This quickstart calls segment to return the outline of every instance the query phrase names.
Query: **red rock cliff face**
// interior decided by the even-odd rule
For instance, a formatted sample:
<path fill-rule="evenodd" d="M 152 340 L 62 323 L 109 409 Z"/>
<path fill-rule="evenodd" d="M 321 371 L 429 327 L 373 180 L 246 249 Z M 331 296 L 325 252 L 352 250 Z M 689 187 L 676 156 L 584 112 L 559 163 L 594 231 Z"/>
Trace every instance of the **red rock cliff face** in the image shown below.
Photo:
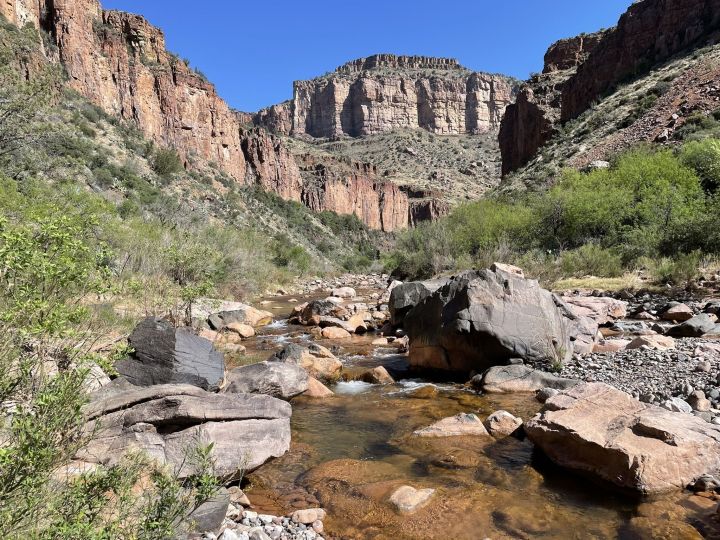
<path fill-rule="evenodd" d="M 508 107 L 499 133 L 504 175 L 525 165 L 556 132 L 559 125 L 582 114 L 593 101 L 631 77 L 644 74 L 651 68 L 676 54 L 701 44 L 720 29 L 720 0 L 641 0 L 634 3 L 620 19 L 617 27 L 600 33 L 561 41 L 551 46 L 546 55 L 543 75 L 535 76 L 521 88 L 516 104 Z"/>
<path fill-rule="evenodd" d="M 190 157 L 216 163 L 239 183 L 258 185 L 286 199 L 303 201 L 315 211 L 331 210 L 341 213 L 356 213 L 369 227 L 389 231 L 406 227 L 410 223 L 407 197 L 396 185 L 376 181 L 360 172 L 345 176 L 330 172 L 320 175 L 327 183 L 305 185 L 295 158 L 278 138 L 261 129 L 246 129 L 252 117 L 232 110 L 217 94 L 214 86 L 165 49 L 164 34 L 140 16 L 116 11 L 104 11 L 97 0 L 0 0 L 0 13 L 12 22 L 21 25 L 32 23 L 48 32 L 57 43 L 59 58 L 69 74 L 69 85 L 106 111 L 137 124 L 149 138 L 162 145 L 176 148 L 188 163 Z M 282 104 L 267 111 L 269 125 L 281 132 L 290 131 L 291 119 Z"/>
<path fill-rule="evenodd" d="M 513 99 L 515 90 L 512 80 L 503 76 L 473 72 L 462 67 L 453 59 L 387 55 L 376 55 L 350 62 L 338 68 L 335 73 L 312 80 L 294 82 L 293 100 L 261 111 L 255 116 L 255 122 L 279 133 L 322 138 L 352 137 L 376 134 L 399 128 L 421 128 L 439 134 L 475 134 L 497 129 L 506 107 Z"/>

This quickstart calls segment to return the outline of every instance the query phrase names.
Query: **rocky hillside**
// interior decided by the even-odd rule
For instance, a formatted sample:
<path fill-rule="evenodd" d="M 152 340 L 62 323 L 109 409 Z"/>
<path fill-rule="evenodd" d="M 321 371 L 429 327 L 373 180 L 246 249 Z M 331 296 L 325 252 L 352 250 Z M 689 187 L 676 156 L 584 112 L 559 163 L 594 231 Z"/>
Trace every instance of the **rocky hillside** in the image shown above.
<path fill-rule="evenodd" d="M 533 76 L 519 91 L 516 103 L 508 107 L 500 132 L 503 175 L 520 170 L 513 178 L 527 184 L 552 175 L 550 168 L 566 165 L 584 166 L 594 160 L 604 160 L 639 142 L 670 142 L 675 132 L 697 113 L 706 115 L 718 107 L 712 81 L 717 79 L 717 56 L 712 46 L 720 29 L 719 2 L 715 0 L 643 0 L 633 4 L 612 29 L 561 41 L 551 46 L 546 55 L 543 73 Z"/>
<path fill-rule="evenodd" d="M 508 77 L 475 72 L 463 67 L 454 59 L 381 54 L 348 62 L 331 73 L 309 81 L 298 81 L 294 83 L 292 100 L 260 111 L 254 118 L 256 124 L 265 126 L 276 132 L 296 136 L 306 135 L 317 138 L 330 138 L 367 136 L 405 128 L 421 128 L 437 134 L 479 134 L 498 128 L 506 107 L 513 99 L 515 83 Z"/>
<path fill-rule="evenodd" d="M 291 201 L 312 201 L 312 208 L 317 211 L 332 210 L 346 214 L 355 214 L 367 225 L 387 232 L 406 227 L 419 215 L 429 215 L 429 211 L 417 212 L 417 208 L 437 204 L 424 199 L 410 201 L 413 194 L 376 177 L 341 176 L 347 189 L 338 190 L 336 185 L 318 186 L 316 181 L 306 187 L 299 165 L 280 139 L 263 129 L 252 127 L 249 115 L 232 110 L 203 75 L 166 50 L 163 33 L 140 16 L 121 12 L 103 10 L 98 0 L 9 0 L 0 3 L 0 13 L 9 21 L 21 26 L 32 24 L 43 32 L 43 53 L 48 59 L 62 63 L 68 74 L 71 87 L 110 114 L 135 123 L 155 143 L 176 149 L 180 154 L 187 169 L 194 168 L 198 163 L 209 164 L 228 174 L 240 185 L 255 185 Z M 379 219 L 384 215 L 393 215 L 393 219 Z M 340 177 L 342 172 L 337 170 L 333 177 Z"/>

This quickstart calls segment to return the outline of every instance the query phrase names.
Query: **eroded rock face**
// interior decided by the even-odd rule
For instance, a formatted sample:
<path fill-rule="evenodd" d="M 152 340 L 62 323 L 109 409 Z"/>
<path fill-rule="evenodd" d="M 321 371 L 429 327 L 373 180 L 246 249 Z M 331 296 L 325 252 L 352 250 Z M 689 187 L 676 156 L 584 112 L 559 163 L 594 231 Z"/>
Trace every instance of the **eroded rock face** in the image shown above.
<path fill-rule="evenodd" d="M 615 28 L 597 33 L 559 41 L 551 46 L 545 56 L 545 66 L 542 74 L 533 77 L 521 87 L 515 104 L 508 106 L 500 131 L 503 176 L 528 163 L 545 143 L 557 133 L 561 123 L 576 118 L 589 108 L 593 101 L 630 77 L 642 74 L 676 54 L 691 47 L 699 46 L 720 28 L 720 0 L 645 0 L 632 3 Z"/>
<path fill-rule="evenodd" d="M 223 380 L 225 367 L 224 356 L 214 348 L 211 342 L 194 334 L 188 329 L 175 327 L 170 323 L 160 319 L 149 317 L 140 322 L 129 337 L 129 344 L 135 352 L 128 358 L 117 363 L 117 371 L 135 385 L 144 386 L 169 383 L 182 383 L 191 384 L 207 390 L 217 390 Z"/>
<path fill-rule="evenodd" d="M 584 383 L 576 386 L 548 399 L 542 411 L 524 425 L 529 438 L 557 464 L 586 473 L 632 491 L 648 494 L 684 488 L 696 478 L 720 467 L 720 428 L 692 415 L 673 412 L 635 400 L 628 394 L 602 383 Z"/>
<path fill-rule="evenodd" d="M 257 124 L 288 134 L 327 138 L 371 135 L 401 128 L 421 128 L 439 134 L 481 133 L 498 128 L 506 106 L 512 101 L 514 93 L 513 81 L 504 76 L 473 72 L 462 67 L 453 59 L 387 55 L 376 55 L 350 62 L 340 67 L 332 74 L 312 80 L 295 82 L 292 101 L 259 112 L 254 119 Z"/>
<path fill-rule="evenodd" d="M 461 372 L 482 371 L 492 366 L 504 364 L 514 358 L 536 361 L 564 362 L 572 355 L 575 324 L 552 293 L 541 288 L 537 281 L 524 279 L 503 272 L 483 271 L 467 272 L 456 277 L 432 294 L 423 299 L 406 315 L 404 325 L 410 339 L 409 361 L 411 366 Z"/>
<path fill-rule="evenodd" d="M 140 450 L 162 463 L 167 463 L 183 477 L 193 473 L 193 461 L 187 459 L 188 451 L 199 444 L 214 443 L 213 453 L 219 475 L 231 475 L 241 470 L 253 470 L 269 459 L 283 455 L 289 448 L 291 406 L 287 403 L 269 396 L 241 394 L 214 394 L 190 385 L 168 384 L 139 388 L 120 381 L 110 385 L 94 395 L 84 411 L 88 418 L 87 431 L 97 430 L 97 434 L 89 445 L 76 456 L 85 462 L 109 465 L 116 463 L 130 450 Z"/>

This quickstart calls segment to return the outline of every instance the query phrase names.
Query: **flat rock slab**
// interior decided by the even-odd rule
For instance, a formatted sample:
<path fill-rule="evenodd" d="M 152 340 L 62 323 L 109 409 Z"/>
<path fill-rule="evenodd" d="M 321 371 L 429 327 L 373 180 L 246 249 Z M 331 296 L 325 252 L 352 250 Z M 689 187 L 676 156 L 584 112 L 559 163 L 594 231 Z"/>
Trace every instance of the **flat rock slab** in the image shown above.
<path fill-rule="evenodd" d="M 548 457 L 559 465 L 586 473 L 626 489 L 645 494 L 659 493 L 684 488 L 696 478 L 720 468 L 720 428 L 692 415 L 668 411 L 659 407 L 639 402 L 627 394 L 603 383 L 583 383 L 548 399 L 540 413 L 524 425 L 528 436 Z"/>
<path fill-rule="evenodd" d="M 592 318 L 599 326 L 615 320 L 626 318 L 628 302 L 607 297 L 581 296 L 563 296 L 562 300 L 568 304 L 573 312 L 577 315 Z"/>
<path fill-rule="evenodd" d="M 488 432 L 480 419 L 474 414 L 461 414 L 443 419 L 427 427 L 421 429 L 414 432 L 414 435 L 422 437 L 440 437 L 463 436 L 489 436 Z"/>
<path fill-rule="evenodd" d="M 578 380 L 562 378 L 549 373 L 536 370 L 524 365 L 511 365 L 507 366 L 497 366 L 489 369 L 482 375 L 481 390 L 487 393 L 532 393 L 545 388 L 560 390 L 566 389 L 578 384 Z"/>

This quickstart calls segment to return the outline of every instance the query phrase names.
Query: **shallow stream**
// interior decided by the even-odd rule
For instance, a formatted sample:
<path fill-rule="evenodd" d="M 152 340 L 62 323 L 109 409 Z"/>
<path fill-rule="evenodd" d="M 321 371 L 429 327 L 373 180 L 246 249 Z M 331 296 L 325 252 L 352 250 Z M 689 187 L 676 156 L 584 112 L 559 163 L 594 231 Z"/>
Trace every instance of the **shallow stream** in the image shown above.
<path fill-rule="evenodd" d="M 460 385 L 412 379 L 406 369 L 405 357 L 391 347 L 372 347 L 373 336 L 354 336 L 351 340 L 318 342 L 334 351 L 349 372 L 383 364 L 397 380 L 395 385 L 379 386 L 356 381 L 340 382 L 331 388 L 336 396 L 318 400 L 301 397 L 293 400 L 292 445 L 289 454 L 267 464 L 247 478 L 247 493 L 257 510 L 277 514 L 318 505 L 329 511 L 325 524 L 328 538 L 347 539 L 498 539 L 505 538 L 610 539 L 683 539 L 720 537 L 715 501 L 685 492 L 653 500 L 633 498 L 551 465 L 527 440 L 460 437 L 430 439 L 411 436 L 414 430 L 461 412 L 473 412 L 482 418 L 501 408 L 527 420 L 541 407 L 532 395 L 478 396 Z M 287 298 L 272 298 L 272 303 L 261 306 L 276 313 L 280 321 L 262 330 L 254 340 L 247 342 L 249 357 L 264 357 L 288 341 L 303 342 L 311 339 L 305 328 L 288 325 L 282 320 L 293 309 Z M 427 505 L 411 515 L 400 515 L 388 502 L 389 495 L 400 485 L 437 490 Z M 425 397 L 417 397 L 417 388 L 430 385 L 437 391 L 424 389 Z"/>

